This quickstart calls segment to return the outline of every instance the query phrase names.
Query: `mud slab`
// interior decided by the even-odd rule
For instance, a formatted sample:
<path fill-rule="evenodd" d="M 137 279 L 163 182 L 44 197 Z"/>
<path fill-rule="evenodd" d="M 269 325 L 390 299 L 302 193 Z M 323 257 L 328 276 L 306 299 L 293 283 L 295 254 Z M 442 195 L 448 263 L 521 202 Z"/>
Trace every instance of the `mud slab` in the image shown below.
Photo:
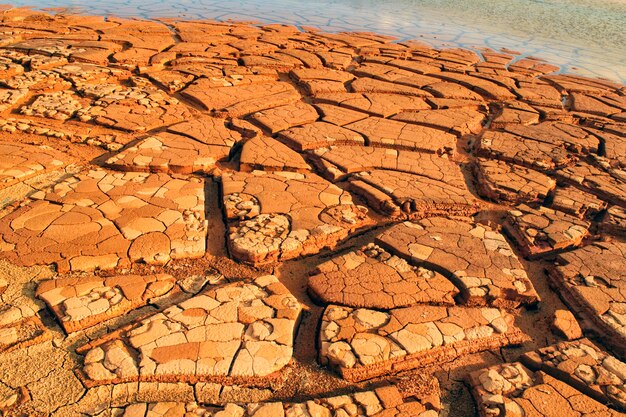
<path fill-rule="evenodd" d="M 468 378 L 475 398 L 478 404 L 480 416 L 490 416 L 523 415 L 530 413 L 541 416 L 553 415 L 554 407 L 558 407 L 559 415 L 574 416 L 590 416 L 594 415 L 613 416 L 620 416 L 624 414 L 609 408 L 605 405 L 582 393 L 572 386 L 541 371 L 532 373 L 519 363 L 509 363 L 484 369 L 471 374 Z"/>

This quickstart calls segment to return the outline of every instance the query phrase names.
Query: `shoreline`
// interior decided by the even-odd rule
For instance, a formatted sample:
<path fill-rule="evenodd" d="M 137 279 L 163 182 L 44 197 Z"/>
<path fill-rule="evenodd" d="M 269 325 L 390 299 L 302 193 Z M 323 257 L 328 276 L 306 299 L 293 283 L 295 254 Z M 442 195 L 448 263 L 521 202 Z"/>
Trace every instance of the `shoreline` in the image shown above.
<path fill-rule="evenodd" d="M 626 59 L 620 51 L 626 47 L 626 38 L 621 49 L 619 38 L 611 40 L 605 34 L 600 43 L 588 44 L 595 41 L 591 34 L 583 34 L 583 38 L 578 39 L 565 27 L 537 33 L 514 28 L 511 32 L 500 23 L 494 26 L 490 25 L 487 17 L 477 15 L 478 23 L 471 24 L 455 11 L 450 17 L 443 11 L 437 10 L 426 1 L 428 8 L 412 11 L 407 9 L 405 19 L 398 19 L 399 6 L 383 5 L 380 15 L 373 21 L 369 15 L 377 9 L 366 3 L 353 10 L 346 4 L 328 0 L 324 3 L 304 3 L 286 0 L 286 5 L 293 6 L 293 12 L 268 4 L 245 0 L 232 5 L 238 12 L 223 11 L 216 0 L 194 7 L 181 3 L 171 3 L 168 10 L 135 2 L 120 2 L 120 8 L 113 5 L 77 6 L 75 10 L 84 15 L 94 14 L 127 17 L 137 17 L 156 19 L 168 17 L 194 19 L 211 18 L 220 21 L 240 21 L 259 20 L 257 16 L 264 16 L 259 24 L 280 23 L 293 24 L 297 26 L 318 26 L 322 31 L 336 32 L 371 31 L 397 37 L 401 40 L 415 39 L 429 43 L 432 47 L 460 47 L 477 51 L 487 47 L 496 50 L 503 48 L 521 51 L 523 56 L 535 56 L 560 66 L 565 73 L 603 78 L 626 83 Z M 338 16 L 324 20 L 319 13 L 319 7 L 335 7 Z M 601 23 L 615 27 L 622 20 L 626 23 L 626 6 L 615 23 L 610 20 Z M 561 25 L 576 25 L 574 17 L 563 18 Z M 538 21 L 531 21 L 530 25 L 539 25 Z M 592 24 L 587 23 L 584 27 L 591 28 Z M 507 13 L 505 8 L 498 13 Z M 549 3 L 546 7 L 557 7 Z M 469 12 L 472 6 L 466 6 Z M 553 24 L 547 20 L 546 25 Z"/>

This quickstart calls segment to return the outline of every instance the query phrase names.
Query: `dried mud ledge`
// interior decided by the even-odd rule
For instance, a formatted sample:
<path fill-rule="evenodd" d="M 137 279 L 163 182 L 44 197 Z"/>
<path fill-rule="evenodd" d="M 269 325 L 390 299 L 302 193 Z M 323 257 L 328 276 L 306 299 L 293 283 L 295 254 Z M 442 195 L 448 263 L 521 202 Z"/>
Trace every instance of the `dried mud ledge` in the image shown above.
<path fill-rule="evenodd" d="M 437 49 L 416 41 L 401 42 L 373 33 L 324 33 L 313 28 L 175 19 L 141 20 L 55 14 L 2 6 L 0 12 L 0 416 L 154 416 L 277 417 L 531 416 L 621 416 L 626 409 L 626 87 L 612 82 L 563 74 L 552 64 L 512 51 Z"/>

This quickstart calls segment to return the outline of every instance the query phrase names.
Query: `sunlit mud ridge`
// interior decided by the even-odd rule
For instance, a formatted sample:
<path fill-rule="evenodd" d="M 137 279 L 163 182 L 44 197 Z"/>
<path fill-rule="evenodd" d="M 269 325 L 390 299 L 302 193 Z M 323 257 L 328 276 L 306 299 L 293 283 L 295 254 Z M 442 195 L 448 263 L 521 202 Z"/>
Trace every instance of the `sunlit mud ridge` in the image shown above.
<path fill-rule="evenodd" d="M 374 33 L 329 33 L 286 26 L 169 19 L 149 20 L 53 15 L 22 9 L 2 9 L 0 21 L 0 416 L 113 416 L 316 417 L 555 416 L 621 416 L 626 410 L 626 87 L 609 81 L 554 73 L 559 67 L 500 51 L 437 50 L 416 41 L 400 42 Z"/>

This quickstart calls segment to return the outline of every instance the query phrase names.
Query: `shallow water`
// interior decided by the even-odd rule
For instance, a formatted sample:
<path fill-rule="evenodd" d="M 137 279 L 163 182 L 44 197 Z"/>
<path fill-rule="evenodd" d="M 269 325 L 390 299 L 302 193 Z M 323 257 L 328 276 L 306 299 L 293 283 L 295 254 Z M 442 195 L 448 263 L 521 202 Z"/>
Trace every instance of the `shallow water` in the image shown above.
<path fill-rule="evenodd" d="M 312 26 L 331 31 L 373 31 L 396 36 L 401 39 L 417 38 L 437 46 L 460 46 L 476 49 L 484 47 L 514 49 L 525 55 L 538 56 L 563 67 L 564 71 L 626 81 L 626 0 L 394 0 L 390 1 L 372 0 L 243 0 L 230 1 L 218 0 L 169 0 L 164 2 L 148 0 L 113 0 L 93 2 L 66 0 L 18 0 L 12 4 L 40 7 L 70 7 L 82 13 L 124 16 L 206 18 L 288 23 L 303 26 Z"/>

